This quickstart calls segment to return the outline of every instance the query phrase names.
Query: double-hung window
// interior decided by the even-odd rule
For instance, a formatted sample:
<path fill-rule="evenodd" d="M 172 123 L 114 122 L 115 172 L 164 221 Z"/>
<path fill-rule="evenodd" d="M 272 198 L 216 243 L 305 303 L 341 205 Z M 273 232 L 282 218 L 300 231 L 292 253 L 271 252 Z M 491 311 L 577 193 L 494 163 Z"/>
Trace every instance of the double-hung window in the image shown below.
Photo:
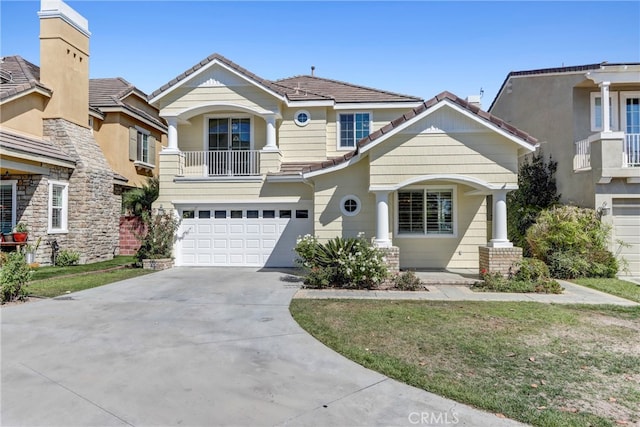
<path fill-rule="evenodd" d="M 403 190 L 397 193 L 398 225 L 398 235 L 436 235 L 451 236 L 455 235 L 455 217 L 454 210 L 455 190 L 451 188 L 423 188 L 419 189 Z"/>
<path fill-rule="evenodd" d="M 0 185 L 0 232 L 7 234 L 11 232 L 16 223 L 16 191 L 17 181 L 13 180 L 3 180 Z"/>
<path fill-rule="evenodd" d="M 129 151 L 129 157 L 131 161 L 134 161 L 136 167 L 153 168 L 155 161 L 155 143 L 156 141 L 149 131 L 140 127 L 136 126 L 131 128 L 130 128 Z"/>
<path fill-rule="evenodd" d="M 48 223 L 49 233 L 67 233 L 68 206 L 68 183 L 65 182 L 49 181 L 49 190 Z"/>
<path fill-rule="evenodd" d="M 339 128 L 338 137 L 339 138 L 338 145 L 338 149 L 351 149 L 355 148 L 357 141 L 369 135 L 371 126 L 371 115 L 367 112 L 358 112 L 354 113 L 340 113 L 338 116 L 338 124 Z"/>

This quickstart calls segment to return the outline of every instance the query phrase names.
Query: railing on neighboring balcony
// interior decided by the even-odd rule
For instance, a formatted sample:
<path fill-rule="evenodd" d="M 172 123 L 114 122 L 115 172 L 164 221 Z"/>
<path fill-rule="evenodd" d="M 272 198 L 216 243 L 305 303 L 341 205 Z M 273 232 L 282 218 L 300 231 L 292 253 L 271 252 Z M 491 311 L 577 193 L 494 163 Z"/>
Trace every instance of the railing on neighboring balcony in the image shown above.
<path fill-rule="evenodd" d="M 591 168 L 590 158 L 591 154 L 591 142 L 588 138 L 580 141 L 575 142 L 574 168 L 575 171 L 582 170 L 586 170 Z"/>
<path fill-rule="evenodd" d="M 225 150 L 223 151 L 193 151 L 183 152 L 184 158 L 184 162 L 181 171 L 181 175 L 186 176 L 220 177 L 240 176 L 256 176 L 260 175 L 260 150 Z"/>
<path fill-rule="evenodd" d="M 640 167 L 640 134 L 625 134 L 624 160 L 624 164 L 628 167 Z"/>

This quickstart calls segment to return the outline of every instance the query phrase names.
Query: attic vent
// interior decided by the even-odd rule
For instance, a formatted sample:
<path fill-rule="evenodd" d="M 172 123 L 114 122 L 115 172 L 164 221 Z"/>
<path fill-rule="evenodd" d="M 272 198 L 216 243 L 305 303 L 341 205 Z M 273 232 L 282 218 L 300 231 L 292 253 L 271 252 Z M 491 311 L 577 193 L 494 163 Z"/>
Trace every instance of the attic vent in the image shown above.
<path fill-rule="evenodd" d="M 1 83 L 12 83 L 13 81 L 12 73 L 4 70 L 0 70 L 0 79 Z"/>

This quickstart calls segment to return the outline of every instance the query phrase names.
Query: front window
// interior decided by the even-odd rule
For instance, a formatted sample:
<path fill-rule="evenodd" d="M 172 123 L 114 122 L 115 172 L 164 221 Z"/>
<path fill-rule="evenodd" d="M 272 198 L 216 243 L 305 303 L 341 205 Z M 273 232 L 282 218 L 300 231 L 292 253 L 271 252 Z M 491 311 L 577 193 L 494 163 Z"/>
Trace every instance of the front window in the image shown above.
<path fill-rule="evenodd" d="M 425 188 L 398 192 L 398 233 L 410 235 L 454 235 L 454 191 L 451 189 L 439 189 Z"/>
<path fill-rule="evenodd" d="M 251 146 L 251 122 L 249 118 L 209 118 L 208 137 L 208 151 L 250 150 Z"/>
<path fill-rule="evenodd" d="M 371 126 L 370 119 L 370 114 L 362 112 L 363 113 L 351 113 L 339 114 L 339 148 L 351 149 L 355 147 L 357 141 L 369 135 Z"/>
<path fill-rule="evenodd" d="M 603 120 L 602 97 L 600 92 L 591 92 L 591 131 L 602 131 L 603 127 L 602 120 Z M 609 97 L 610 127 L 611 130 L 617 130 L 617 103 L 618 94 L 615 92 L 611 92 Z"/>
<path fill-rule="evenodd" d="M 17 181 L 10 181 L 4 180 L 0 186 L 0 232 L 4 234 L 12 233 L 11 232 L 16 223 L 16 187 Z"/>
<path fill-rule="evenodd" d="M 68 183 L 58 182 L 49 182 L 49 218 L 48 223 L 49 229 L 49 233 L 62 232 L 67 232 L 68 200 Z"/>

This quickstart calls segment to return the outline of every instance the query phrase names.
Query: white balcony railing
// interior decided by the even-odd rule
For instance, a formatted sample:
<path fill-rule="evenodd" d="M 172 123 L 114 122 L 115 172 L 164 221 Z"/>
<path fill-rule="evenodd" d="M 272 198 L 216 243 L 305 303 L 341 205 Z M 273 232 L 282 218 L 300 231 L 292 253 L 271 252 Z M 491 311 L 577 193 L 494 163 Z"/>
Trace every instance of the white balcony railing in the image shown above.
<path fill-rule="evenodd" d="M 181 176 L 187 176 L 219 177 L 240 176 L 256 176 L 260 175 L 260 150 L 226 150 L 224 151 L 193 151 L 183 152 L 184 160 L 181 170 Z"/>
<path fill-rule="evenodd" d="M 575 171 L 581 170 L 585 170 L 590 169 L 591 165 L 590 160 L 591 146 L 591 142 L 589 138 L 575 142 L 574 168 Z"/>
<path fill-rule="evenodd" d="M 624 160 L 623 166 L 631 167 L 640 167 L 640 134 L 625 134 Z"/>

